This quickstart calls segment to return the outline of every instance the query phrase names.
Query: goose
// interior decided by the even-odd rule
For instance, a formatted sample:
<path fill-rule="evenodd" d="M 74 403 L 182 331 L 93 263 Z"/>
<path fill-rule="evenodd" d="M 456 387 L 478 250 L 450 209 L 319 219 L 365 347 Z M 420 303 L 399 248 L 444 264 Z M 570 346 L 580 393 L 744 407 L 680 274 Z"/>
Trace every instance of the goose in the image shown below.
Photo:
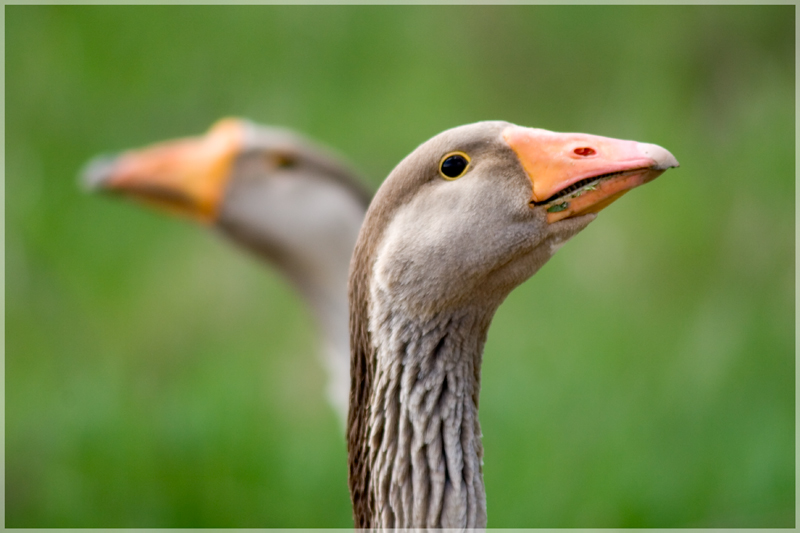
<path fill-rule="evenodd" d="M 487 523 L 480 424 L 478 414 L 482 354 L 490 322 L 499 305 L 513 289 L 537 272 L 563 244 L 590 224 L 597 213 L 631 189 L 650 181 L 679 162 L 661 146 L 577 133 L 559 133 L 492 120 L 449 129 L 422 144 L 396 166 L 378 190 L 368 210 L 353 253 L 349 282 L 351 361 L 351 386 L 347 436 L 350 491 L 356 528 L 484 528 Z"/>
<path fill-rule="evenodd" d="M 217 121 L 204 136 L 169 141 L 112 156 L 99 156 L 88 163 L 82 173 L 83 182 L 90 190 L 120 194 L 195 220 L 218 231 L 238 245 L 254 253 L 265 262 L 274 265 L 294 285 L 310 308 L 321 331 L 323 348 L 321 358 L 328 374 L 327 397 L 344 426 L 350 385 L 349 375 L 350 355 L 348 330 L 347 285 L 349 261 L 371 195 L 355 171 L 329 150 L 291 130 L 261 125 L 243 119 L 227 118 Z"/>

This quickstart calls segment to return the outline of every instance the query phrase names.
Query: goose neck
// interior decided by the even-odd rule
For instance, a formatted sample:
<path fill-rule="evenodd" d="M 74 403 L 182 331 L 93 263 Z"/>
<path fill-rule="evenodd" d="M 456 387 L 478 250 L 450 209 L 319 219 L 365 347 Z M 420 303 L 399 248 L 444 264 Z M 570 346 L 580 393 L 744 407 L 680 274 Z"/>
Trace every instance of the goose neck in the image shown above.
<path fill-rule="evenodd" d="M 486 506 L 482 470 L 483 451 L 478 413 L 478 406 L 482 353 L 492 313 L 473 309 L 463 309 L 420 316 L 400 310 L 397 305 L 390 305 L 385 296 L 379 289 L 373 293 L 370 327 L 376 349 L 374 383 L 370 400 L 369 449 L 371 497 L 374 503 L 374 524 L 379 527 L 481 528 L 486 526 Z"/>

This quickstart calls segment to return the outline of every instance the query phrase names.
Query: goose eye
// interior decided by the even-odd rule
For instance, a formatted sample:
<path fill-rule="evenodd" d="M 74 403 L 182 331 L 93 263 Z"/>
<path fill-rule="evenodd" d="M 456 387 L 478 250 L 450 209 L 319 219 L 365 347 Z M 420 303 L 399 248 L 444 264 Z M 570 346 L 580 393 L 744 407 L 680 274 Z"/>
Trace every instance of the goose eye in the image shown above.
<path fill-rule="evenodd" d="M 455 152 L 446 155 L 442 159 L 439 168 L 440 173 L 445 179 L 452 180 L 459 178 L 465 173 L 469 166 L 470 162 L 469 156 L 461 152 Z"/>
<path fill-rule="evenodd" d="M 296 162 L 293 158 L 284 154 L 279 154 L 276 158 L 276 165 L 281 168 L 286 168 L 293 167 Z"/>

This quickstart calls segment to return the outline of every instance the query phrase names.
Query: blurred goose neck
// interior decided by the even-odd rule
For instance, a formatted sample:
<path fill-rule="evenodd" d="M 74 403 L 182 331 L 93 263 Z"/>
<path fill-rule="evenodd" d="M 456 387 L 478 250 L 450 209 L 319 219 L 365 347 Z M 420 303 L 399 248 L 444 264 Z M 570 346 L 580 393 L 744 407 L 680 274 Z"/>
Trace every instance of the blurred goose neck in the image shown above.
<path fill-rule="evenodd" d="M 347 419 L 348 401 L 350 382 L 349 374 L 350 354 L 348 327 L 348 313 L 346 278 L 346 274 L 321 277 L 310 275 L 305 276 L 293 274 L 288 275 L 308 303 L 321 332 L 322 354 L 321 360 L 329 376 L 326 395 L 342 421 Z M 349 261 L 349 253 L 346 258 L 339 258 L 328 265 L 329 269 L 346 271 Z"/>

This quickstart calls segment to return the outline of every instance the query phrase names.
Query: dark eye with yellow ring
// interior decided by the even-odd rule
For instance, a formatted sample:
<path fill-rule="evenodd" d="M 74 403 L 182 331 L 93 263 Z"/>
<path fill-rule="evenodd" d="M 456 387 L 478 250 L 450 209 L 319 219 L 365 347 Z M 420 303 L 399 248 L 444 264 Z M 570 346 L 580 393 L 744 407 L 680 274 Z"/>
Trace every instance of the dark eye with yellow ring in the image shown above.
<path fill-rule="evenodd" d="M 456 179 L 465 174 L 470 164 L 470 160 L 468 156 L 462 152 L 453 152 L 443 157 L 440 163 L 439 169 L 440 173 L 445 179 L 452 180 Z"/>

